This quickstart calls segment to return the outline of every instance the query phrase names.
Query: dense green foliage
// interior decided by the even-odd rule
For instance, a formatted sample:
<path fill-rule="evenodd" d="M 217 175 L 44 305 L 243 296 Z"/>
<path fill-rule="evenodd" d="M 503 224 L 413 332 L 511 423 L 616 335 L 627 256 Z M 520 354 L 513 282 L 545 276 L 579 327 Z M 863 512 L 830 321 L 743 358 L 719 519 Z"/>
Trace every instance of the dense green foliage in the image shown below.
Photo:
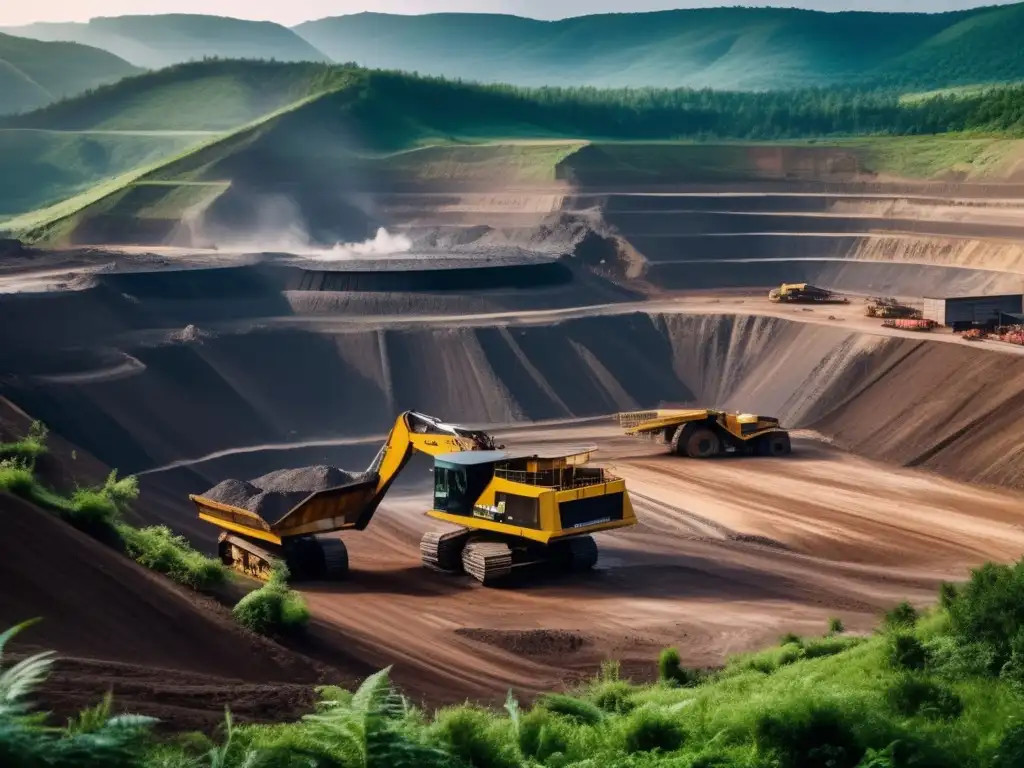
<path fill-rule="evenodd" d="M 65 495 L 47 486 L 35 472 L 35 461 L 47 453 L 45 426 L 37 422 L 32 424 L 27 435 L 19 441 L 0 444 L 0 491 L 11 493 L 57 514 L 68 523 L 108 544 L 121 548 L 133 559 L 145 567 L 167 576 L 176 582 L 195 590 L 211 590 L 226 581 L 227 571 L 221 563 L 198 552 L 182 537 L 173 535 L 166 527 L 136 528 L 122 521 L 122 515 L 138 497 L 138 483 L 135 477 L 119 478 L 116 470 L 111 472 L 103 484 L 95 487 L 80 487 Z"/>
<path fill-rule="evenodd" d="M 548 694 L 527 709 L 510 693 L 503 712 L 469 704 L 428 713 L 411 705 L 390 683 L 387 669 L 369 677 L 352 693 L 333 687 L 323 688 L 317 711 L 292 724 L 234 726 L 229 718 L 221 739 L 154 737 L 145 719 L 112 720 L 109 700 L 63 729 L 42 731 L 19 703 L 45 678 L 47 656 L 0 672 L 0 762 L 10 754 L 26 760 L 18 765 L 66 765 L 59 750 L 74 748 L 77 766 L 216 767 L 256 766 L 356 768 L 711 768 L 1016 768 L 1024 754 L 1024 727 L 1018 719 L 1024 695 L 1012 663 L 1022 626 L 1020 605 L 1024 604 L 1024 561 L 1011 566 L 985 565 L 947 603 L 921 619 L 900 608 L 873 638 L 784 638 L 784 646 L 731 660 L 724 669 L 689 688 L 666 682 L 643 686 L 620 679 L 618 665 L 606 663 L 599 676 L 568 694 Z M 909 669 L 890 653 L 900 636 L 924 650 L 924 663 Z M 758 660 L 778 656 L 784 647 L 792 658 L 785 664 L 764 667 Z M 104 736 L 87 741 L 85 734 Z"/>
<path fill-rule="evenodd" d="M 590 15 L 551 22 L 485 14 L 440 14 L 420 16 L 358 14 L 307 22 L 295 28 L 297 32 L 333 58 L 372 67 L 524 85 L 683 86 L 746 90 L 877 83 L 933 88 L 965 83 L 1021 80 L 1024 76 L 1024 61 L 1018 45 L 1024 31 L 1024 8 L 1018 5 L 941 14 L 869 13 L 826 13 L 784 8 L 713 8 L 644 13 Z"/>
<path fill-rule="evenodd" d="M 905 99 L 898 90 L 808 88 L 788 91 L 736 92 L 688 89 L 598 89 L 590 87 L 547 87 L 536 89 L 505 85 L 485 86 L 391 72 L 372 72 L 345 66 L 207 60 L 134 77 L 27 115 L 6 119 L 6 126 L 67 130 L 225 130 L 318 94 L 327 94 L 287 116 L 286 122 L 305 121 L 308 127 L 348 129 L 368 147 L 400 147 L 419 140 L 524 137 L 574 137 L 583 139 L 660 140 L 695 138 L 773 139 L 864 134 L 914 135 L 969 131 L 1019 131 L 1024 126 L 1023 87 L 1006 87 L 934 94 L 926 98 Z"/>
<path fill-rule="evenodd" d="M 266 584 L 243 597 L 234 608 L 233 613 L 238 623 L 259 634 L 275 636 L 295 633 L 305 627 L 309 619 L 309 611 L 301 595 L 288 587 L 289 572 L 284 565 L 278 564 Z"/>
<path fill-rule="evenodd" d="M 104 83 L 110 83 L 139 71 L 125 61 L 105 51 L 73 43 L 57 42 L 42 42 L 0 33 L 0 114 L 22 112 L 38 108 L 64 96 L 72 96 Z"/>

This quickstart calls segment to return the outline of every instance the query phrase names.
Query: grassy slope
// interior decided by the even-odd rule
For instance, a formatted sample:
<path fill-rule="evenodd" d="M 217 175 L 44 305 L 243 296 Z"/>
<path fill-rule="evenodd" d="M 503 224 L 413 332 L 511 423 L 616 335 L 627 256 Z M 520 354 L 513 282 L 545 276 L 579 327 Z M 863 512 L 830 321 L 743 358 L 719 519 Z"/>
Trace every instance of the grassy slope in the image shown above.
<path fill-rule="evenodd" d="M 945 14 L 823 13 L 788 9 L 726 8 L 588 16 L 552 22 L 479 14 L 442 14 L 406 16 L 367 13 L 325 19 L 298 25 L 297 32 L 336 60 L 448 76 L 531 85 L 556 84 L 687 86 L 739 89 L 774 88 L 885 80 L 928 87 L 1024 78 L 1024 61 L 1017 42 L 1024 27 L 1024 6 L 1015 6 Z"/>
<path fill-rule="evenodd" d="M 62 97 L 75 95 L 94 87 L 134 74 L 137 70 L 125 61 L 105 51 L 71 43 L 46 43 L 0 33 L 0 114 L 7 114 L 35 109 Z"/>
<path fill-rule="evenodd" d="M 200 141 L 200 137 L 187 134 L 156 135 L 67 133 L 30 130 L 0 130 L 0 166 L 5 183 L 0 186 L 0 218 L 39 208 L 87 189 L 107 178 L 116 177 L 134 168 L 174 156 Z"/>
<path fill-rule="evenodd" d="M 168 14 L 164 15 L 97 18 L 87 23 L 37 24 L 7 29 L 12 33 L 43 40 L 70 40 L 102 48 L 116 54 L 138 66 L 156 68 L 206 57 L 264 59 L 275 59 L 279 61 L 327 61 L 327 57 L 293 32 L 277 24 L 199 15 Z"/>
<path fill-rule="evenodd" d="M 220 61 L 183 64 L 119 81 L 78 98 L 55 104 L 30 114 L 9 118 L 4 124 L 8 126 L 68 130 L 201 130 L 224 131 L 239 127 L 315 93 L 328 90 L 344 77 L 345 69 L 314 64 L 285 65 L 247 61 Z"/>

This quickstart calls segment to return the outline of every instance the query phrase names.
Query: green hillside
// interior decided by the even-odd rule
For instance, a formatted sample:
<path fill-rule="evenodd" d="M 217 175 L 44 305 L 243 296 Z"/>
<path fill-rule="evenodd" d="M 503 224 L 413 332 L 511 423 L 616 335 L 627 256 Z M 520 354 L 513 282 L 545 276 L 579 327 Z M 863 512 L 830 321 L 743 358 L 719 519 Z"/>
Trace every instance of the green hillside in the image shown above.
<path fill-rule="evenodd" d="M 43 42 L 0 33 L 0 115 L 29 111 L 41 107 L 65 96 L 72 96 L 102 84 L 109 83 L 137 72 L 136 68 L 108 52 L 72 43 Z"/>
<path fill-rule="evenodd" d="M 169 14 L 161 15 L 96 18 L 86 23 L 40 23 L 3 30 L 11 33 L 40 40 L 70 40 L 107 50 L 140 67 L 157 68 L 206 57 L 325 62 L 327 57 L 286 27 L 270 22 L 258 22 L 204 15 Z"/>
<path fill-rule="evenodd" d="M 74 241 L 76 232 L 132 232 L 138 230 L 140 210 L 154 210 L 154 195 L 159 198 L 160 222 L 172 222 L 175 203 L 195 205 L 197 198 L 250 227 L 259 220 L 254 200 L 282 188 L 327 241 L 360 222 L 361 212 L 345 208 L 353 193 L 436 179 L 485 180 L 507 184 L 550 182 L 562 177 L 599 185 L 605 180 L 672 183 L 759 177 L 764 164 L 758 153 L 736 140 L 767 142 L 823 137 L 829 139 L 794 156 L 794 167 L 853 173 L 887 172 L 914 177 L 937 177 L 954 168 L 968 176 L 994 173 L 1024 134 L 1023 88 L 1000 88 L 906 101 L 895 92 L 809 90 L 785 93 L 563 89 L 528 90 L 507 86 L 480 86 L 354 68 L 259 64 L 260 82 L 288 83 L 291 95 L 308 94 L 299 102 L 171 161 L 104 184 L 51 209 L 25 213 L 5 225 L 33 240 Z M 91 100 L 119 90 L 115 88 L 13 122 L 46 124 L 45 118 L 62 118 L 57 127 L 74 126 L 74 115 L 92 115 Z M 157 101 L 145 114 L 189 115 L 198 103 Z M 103 125 L 120 125 L 115 108 L 122 100 L 109 98 Z M 224 74 L 225 62 L 210 62 L 183 69 Z M 977 135 L 972 139 L 914 138 L 952 131 Z M 175 192 L 175 185 L 213 185 L 216 190 Z M 163 189 L 127 195 L 133 185 L 155 183 Z M 133 92 L 146 94 L 142 85 L 162 74 L 137 77 Z M 143 229 L 152 236 L 163 224 Z"/>
<path fill-rule="evenodd" d="M 118 176 L 134 168 L 173 157 L 202 140 L 201 136 L 184 133 L 154 134 L 62 132 L 0 129 L 0 174 L 5 182 L 0 187 L 0 219 L 52 203 L 87 189 L 105 179 Z"/>
<path fill-rule="evenodd" d="M 829 13 L 777 8 L 721 8 L 587 16 L 551 22 L 488 14 L 439 14 L 412 16 L 365 13 L 307 22 L 294 30 L 336 60 L 367 66 L 522 85 L 681 86 L 739 89 L 786 88 L 818 85 L 891 82 L 926 87 L 1024 78 L 1024 56 L 1018 43 L 1024 26 L 1024 4 L 945 14 L 874 13 Z"/>
<path fill-rule="evenodd" d="M 331 89 L 346 70 L 337 66 L 307 63 L 285 64 L 267 62 L 230 60 L 187 63 L 125 79 L 75 99 L 67 100 L 32 113 L 6 119 L 0 126 L 57 130 L 185 130 L 222 131 L 236 128 L 315 93 Z"/>

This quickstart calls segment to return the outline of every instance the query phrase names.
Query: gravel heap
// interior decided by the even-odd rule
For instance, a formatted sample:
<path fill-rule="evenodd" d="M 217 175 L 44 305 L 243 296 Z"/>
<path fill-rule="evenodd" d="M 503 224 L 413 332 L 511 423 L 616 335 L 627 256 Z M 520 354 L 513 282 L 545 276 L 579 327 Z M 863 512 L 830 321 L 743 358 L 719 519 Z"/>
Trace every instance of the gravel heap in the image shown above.
<path fill-rule="evenodd" d="M 362 480 L 366 477 L 366 473 L 354 473 L 329 466 L 320 465 L 308 467 L 275 471 L 249 481 L 229 479 L 223 481 L 201 495 L 206 498 L 225 504 L 242 508 L 255 513 L 268 522 L 276 522 L 311 494 Z"/>

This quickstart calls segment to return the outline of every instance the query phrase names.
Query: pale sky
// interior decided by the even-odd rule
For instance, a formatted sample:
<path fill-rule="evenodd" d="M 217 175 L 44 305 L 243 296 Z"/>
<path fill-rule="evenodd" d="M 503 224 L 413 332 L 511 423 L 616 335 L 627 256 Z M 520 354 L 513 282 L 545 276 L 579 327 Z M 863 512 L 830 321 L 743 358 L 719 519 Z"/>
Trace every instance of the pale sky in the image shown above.
<path fill-rule="evenodd" d="M 741 0 L 735 3 L 724 0 L 377 0 L 212 0 L 33 0 L 0 0 L 0 26 L 26 24 L 35 21 L 85 21 L 92 17 L 135 14 L 172 13 L 199 13 L 272 21 L 292 25 L 307 20 L 365 11 L 411 14 L 448 11 L 473 12 L 502 12 L 537 18 L 561 18 L 593 13 L 734 5 L 758 6 L 773 5 L 831 10 L 915 11 L 926 12 L 954 10 L 985 5 L 1007 4 L 1016 0 L 829 0 Z"/>

